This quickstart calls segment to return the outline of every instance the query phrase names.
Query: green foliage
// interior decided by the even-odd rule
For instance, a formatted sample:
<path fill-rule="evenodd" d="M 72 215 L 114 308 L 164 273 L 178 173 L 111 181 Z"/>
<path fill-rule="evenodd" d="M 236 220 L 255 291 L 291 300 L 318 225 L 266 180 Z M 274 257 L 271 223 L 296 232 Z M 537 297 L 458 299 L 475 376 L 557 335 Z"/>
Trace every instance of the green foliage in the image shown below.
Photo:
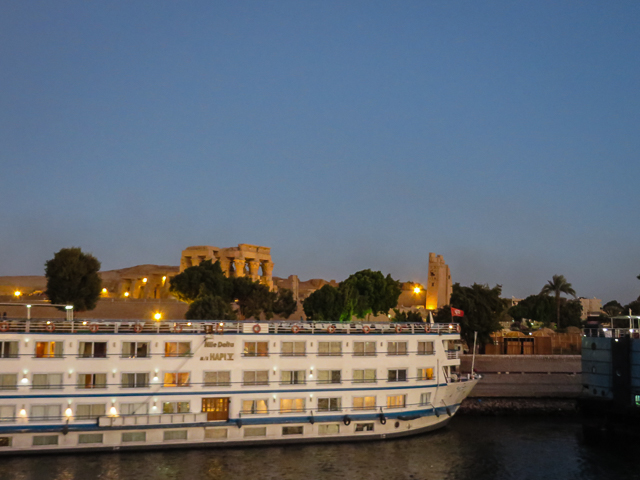
<path fill-rule="evenodd" d="M 236 315 L 228 302 L 222 298 L 222 297 L 204 293 L 191 303 L 188 310 L 185 315 L 185 318 L 191 320 L 236 320 Z"/>
<path fill-rule="evenodd" d="M 521 301 L 516 305 L 508 309 L 508 314 L 515 320 L 519 322 L 525 319 L 543 323 L 545 327 L 549 327 L 555 318 L 555 301 L 547 295 L 539 294 L 537 295 L 531 295 Z"/>
<path fill-rule="evenodd" d="M 624 307 L 616 300 L 613 300 L 606 303 L 602 308 L 606 313 L 609 317 L 616 316 L 623 314 L 625 311 Z"/>
<path fill-rule="evenodd" d="M 582 326 L 582 322 L 581 317 L 583 308 L 582 307 L 582 303 L 578 300 L 568 300 L 562 299 L 560 311 L 560 315 L 561 323 L 564 328 L 571 326 L 574 326 L 579 328 Z"/>
<path fill-rule="evenodd" d="M 395 315 L 391 321 L 397 322 L 408 323 L 413 323 L 424 322 L 424 318 L 419 314 L 421 313 L 413 311 L 403 312 L 397 309 L 393 309 Z"/>
<path fill-rule="evenodd" d="M 262 313 L 266 319 L 271 319 L 275 313 L 287 318 L 296 310 L 297 304 L 289 290 L 283 288 L 280 293 L 271 292 L 268 287 L 247 277 L 239 277 L 229 278 L 225 276 L 218 261 L 212 264 L 211 260 L 206 260 L 195 266 L 187 268 L 180 274 L 171 279 L 170 290 L 175 297 L 190 304 L 186 319 L 232 319 L 236 317 L 230 304 L 235 303 L 242 318 L 259 318 Z"/>
<path fill-rule="evenodd" d="M 367 269 L 355 273 L 351 275 L 344 281 L 340 283 L 339 288 L 345 300 L 345 308 L 342 313 L 341 319 L 349 320 L 354 315 L 360 319 L 364 319 L 368 314 L 376 315 L 387 312 L 396 306 L 401 292 L 401 287 L 400 282 L 392 279 L 390 275 L 385 278 L 381 272 Z"/>
<path fill-rule="evenodd" d="M 640 315 L 640 298 L 637 300 L 633 301 L 630 303 L 624 306 L 624 309 L 623 314 L 624 314 L 628 313 L 630 309 L 631 310 L 631 314 L 634 315 Z"/>
<path fill-rule="evenodd" d="M 576 297 L 576 293 L 571 284 L 567 281 L 563 275 L 553 275 L 552 280 L 548 281 L 546 285 L 544 285 L 540 293 L 543 294 L 554 294 L 556 302 L 556 312 L 557 328 L 561 328 L 560 305 L 560 296 L 562 293 Z"/>
<path fill-rule="evenodd" d="M 72 304 L 75 311 L 93 310 L 96 306 L 101 290 L 101 279 L 98 274 L 101 264 L 93 255 L 83 253 L 80 248 L 64 248 L 55 254 L 53 258 L 45 263 L 45 275 L 47 279 L 46 295 L 53 304 Z M 58 307 L 59 310 L 64 310 L 64 307 Z"/>
<path fill-rule="evenodd" d="M 189 303 L 193 302 L 204 292 L 213 296 L 218 296 L 229 302 L 232 302 L 232 286 L 230 281 L 224 274 L 218 261 L 212 264 L 211 260 L 206 260 L 197 265 L 186 269 L 181 273 L 177 275 L 170 280 L 170 292 L 177 298 L 182 301 Z"/>
<path fill-rule="evenodd" d="M 453 286 L 451 305 L 464 311 L 464 317 L 456 317 L 455 321 L 461 325 L 461 336 L 469 347 L 473 347 L 474 331 L 478 331 L 478 344 L 482 347 L 491 341 L 490 334 L 501 329 L 499 320 L 507 309 L 506 301 L 500 298 L 503 289 L 500 285 L 490 288 L 486 285 L 474 284 L 470 287 L 465 287 L 456 282 Z M 451 323 L 450 307 L 446 306 L 437 312 L 436 317 L 438 323 Z"/>
<path fill-rule="evenodd" d="M 339 289 L 329 285 L 325 285 L 310 295 L 303 303 L 303 309 L 308 319 L 316 321 L 338 321 L 341 317 L 344 307 L 344 299 Z"/>

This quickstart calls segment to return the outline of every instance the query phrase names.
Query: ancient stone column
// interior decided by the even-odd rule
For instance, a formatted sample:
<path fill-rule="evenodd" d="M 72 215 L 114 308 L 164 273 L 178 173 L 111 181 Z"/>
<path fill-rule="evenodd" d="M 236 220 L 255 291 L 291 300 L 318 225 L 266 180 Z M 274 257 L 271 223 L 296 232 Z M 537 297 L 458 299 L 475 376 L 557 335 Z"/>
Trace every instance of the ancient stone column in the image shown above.
<path fill-rule="evenodd" d="M 259 279 L 259 274 L 260 262 L 256 260 L 250 260 L 246 263 L 248 263 L 250 276 L 253 281 L 258 281 Z"/>
<path fill-rule="evenodd" d="M 235 269 L 235 276 L 238 277 L 244 277 L 245 271 L 244 273 L 245 261 L 244 259 L 237 259 L 237 258 L 233 260 L 233 261 Z"/>
<path fill-rule="evenodd" d="M 262 267 L 263 275 L 261 278 L 261 282 L 266 285 L 271 289 L 273 289 L 273 282 L 272 277 L 273 263 L 269 261 L 262 261 Z"/>
<path fill-rule="evenodd" d="M 221 257 L 219 260 L 220 264 L 220 266 L 225 276 L 229 277 L 229 274 L 230 262 L 228 258 Z"/>

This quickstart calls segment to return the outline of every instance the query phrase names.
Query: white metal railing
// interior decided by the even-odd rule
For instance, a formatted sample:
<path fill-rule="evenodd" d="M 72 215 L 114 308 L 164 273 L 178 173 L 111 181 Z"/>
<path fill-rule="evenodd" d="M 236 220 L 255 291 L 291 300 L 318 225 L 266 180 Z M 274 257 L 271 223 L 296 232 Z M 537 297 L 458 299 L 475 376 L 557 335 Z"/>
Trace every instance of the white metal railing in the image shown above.
<path fill-rule="evenodd" d="M 448 360 L 452 360 L 459 359 L 460 357 L 460 351 L 458 350 L 448 350 L 447 349 L 446 354 Z"/>
<path fill-rule="evenodd" d="M 0 333 L 22 333 L 105 334 L 133 334 L 209 334 L 213 335 L 234 334 L 289 334 L 293 333 L 318 334 L 419 334 L 429 333 L 440 334 L 457 333 L 457 324 L 348 322 L 338 323 L 325 322 L 259 321 L 166 321 L 92 320 L 27 319 L 0 320 Z"/>
<path fill-rule="evenodd" d="M 583 336 L 588 337 L 618 338 L 627 337 L 640 338 L 640 329 L 626 328 L 601 328 L 591 328 L 583 329 Z"/>
<path fill-rule="evenodd" d="M 104 416 L 98 417 L 98 426 L 103 427 L 125 426 L 132 425 L 164 425 L 190 423 L 198 423 L 207 421 L 207 412 L 201 413 L 189 413 L 138 415 Z"/>

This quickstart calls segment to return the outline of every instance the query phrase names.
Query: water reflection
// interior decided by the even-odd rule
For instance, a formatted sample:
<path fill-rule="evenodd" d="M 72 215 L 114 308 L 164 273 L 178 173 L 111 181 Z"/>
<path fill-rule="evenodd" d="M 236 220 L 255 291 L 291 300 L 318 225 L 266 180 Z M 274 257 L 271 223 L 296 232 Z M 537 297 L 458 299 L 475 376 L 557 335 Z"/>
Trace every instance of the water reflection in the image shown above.
<path fill-rule="evenodd" d="M 264 480 L 274 479 L 293 480 L 381 479 L 388 480 L 432 480 L 573 479 L 588 480 L 637 478 L 633 449 L 607 449 L 587 447 L 580 440 L 580 427 L 576 422 L 539 419 L 473 418 L 457 417 L 445 430 L 423 436 L 384 442 L 234 449 L 219 450 L 211 449 L 151 452 L 0 458 L 0 480 L 182 480 Z"/>

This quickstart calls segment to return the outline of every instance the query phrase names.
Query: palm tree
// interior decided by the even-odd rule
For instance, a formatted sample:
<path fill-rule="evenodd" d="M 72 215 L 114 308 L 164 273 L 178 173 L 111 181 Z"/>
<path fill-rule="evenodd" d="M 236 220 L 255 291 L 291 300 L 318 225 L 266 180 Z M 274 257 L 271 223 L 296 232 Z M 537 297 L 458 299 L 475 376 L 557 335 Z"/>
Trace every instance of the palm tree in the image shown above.
<path fill-rule="evenodd" d="M 553 275 L 552 280 L 546 283 L 540 293 L 548 295 L 554 292 L 556 301 L 556 314 L 557 328 L 560 328 L 560 294 L 563 293 L 570 295 L 577 299 L 575 291 L 570 283 L 569 284 L 563 275 Z"/>

